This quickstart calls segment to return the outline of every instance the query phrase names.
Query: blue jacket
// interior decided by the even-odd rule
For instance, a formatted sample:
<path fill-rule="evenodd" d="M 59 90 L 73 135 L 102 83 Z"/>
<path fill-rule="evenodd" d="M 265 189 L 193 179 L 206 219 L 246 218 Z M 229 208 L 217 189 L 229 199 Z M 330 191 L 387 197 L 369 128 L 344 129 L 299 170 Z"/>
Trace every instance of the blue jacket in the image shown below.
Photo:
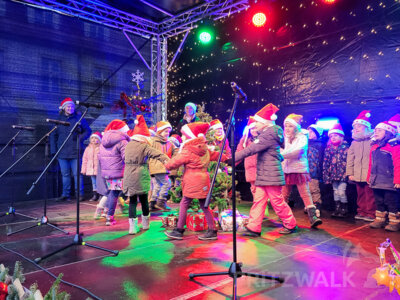
<path fill-rule="evenodd" d="M 70 131 L 81 116 L 76 113 L 72 114 L 74 115 L 66 116 L 64 113 L 59 116 L 58 120 L 68 122 L 70 123 L 70 126 L 59 125 L 55 131 L 50 135 L 50 144 L 51 154 L 54 155 L 67 137 Z M 73 159 L 77 157 L 77 145 L 78 133 L 74 132 L 59 154 L 57 158 L 64 159 Z M 80 131 L 80 148 L 82 152 L 84 149 L 83 141 L 90 137 L 91 133 L 91 130 L 86 120 L 82 119 L 81 123 L 78 127 Z"/>

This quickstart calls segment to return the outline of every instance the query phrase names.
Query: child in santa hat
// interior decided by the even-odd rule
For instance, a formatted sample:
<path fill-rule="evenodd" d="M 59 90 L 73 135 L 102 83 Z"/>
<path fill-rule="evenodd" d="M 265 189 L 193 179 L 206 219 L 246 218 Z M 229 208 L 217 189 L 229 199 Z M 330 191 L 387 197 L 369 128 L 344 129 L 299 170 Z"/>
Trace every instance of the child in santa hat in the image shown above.
<path fill-rule="evenodd" d="M 90 176 L 92 183 L 93 197 L 88 201 L 97 201 L 99 196 L 97 192 L 96 178 L 98 166 L 98 157 L 99 149 L 101 141 L 101 132 L 94 132 L 90 137 L 90 143 L 86 148 L 83 155 L 82 162 L 81 172 L 83 175 Z"/>
<path fill-rule="evenodd" d="M 309 169 L 307 156 L 308 144 L 308 137 L 301 129 L 302 115 L 289 114 L 284 121 L 284 137 L 285 141 L 283 150 L 281 148 L 281 154 L 284 159 L 282 165 L 285 176 L 286 185 L 282 189 L 282 193 L 285 200 L 287 203 L 289 200 L 292 186 L 296 185 L 308 214 L 311 227 L 315 228 L 323 223 L 316 215 L 316 207 L 313 202 L 309 188 L 309 182 L 311 178 L 309 173 Z"/>
<path fill-rule="evenodd" d="M 307 156 L 309 167 L 309 172 L 311 179 L 309 183 L 309 187 L 312 199 L 313 202 L 316 208 L 316 216 L 319 218 L 321 215 L 321 210 L 322 202 L 320 190 L 319 185 L 322 180 L 322 166 L 325 144 L 322 139 L 323 133 L 323 128 L 319 127 L 313 124 L 308 127 L 308 149 Z M 307 211 L 305 208 L 305 214 Z"/>
<path fill-rule="evenodd" d="M 106 128 L 105 128 L 98 155 L 101 168 L 101 176 L 106 179 L 107 187 L 109 191 L 107 203 L 107 208 L 106 225 L 109 226 L 115 224 L 114 214 L 120 192 L 123 186 L 123 178 L 125 163 L 124 164 L 125 154 L 125 148 L 130 140 L 129 136 L 127 134 L 129 128 L 125 122 L 116 118 L 108 124 Z"/>
<path fill-rule="evenodd" d="M 157 208 L 164 211 L 170 211 L 170 208 L 166 204 L 169 191 L 171 187 L 171 182 L 168 176 L 168 172 L 163 164 L 159 160 L 149 159 L 149 167 L 150 175 L 154 178 L 153 181 L 151 204 L 151 208 Z M 177 153 L 178 149 L 169 140 L 170 133 L 172 129 L 171 124 L 167 121 L 159 121 L 156 126 L 157 131 L 155 136 L 150 140 L 150 145 L 154 148 L 160 151 L 165 154 L 170 158 L 171 158 Z"/>
<path fill-rule="evenodd" d="M 279 109 L 274 104 L 268 104 L 254 115 L 255 123 L 255 128 L 259 135 L 254 139 L 253 143 L 246 147 L 242 150 L 235 153 L 235 162 L 238 162 L 247 157 L 257 155 L 255 190 L 253 204 L 251 208 L 249 222 L 243 235 L 257 237 L 261 235 L 263 217 L 264 217 L 269 198 L 272 206 L 274 210 L 283 223 L 284 228 L 278 232 L 282 234 L 289 234 L 296 231 L 296 221 L 289 206 L 284 200 L 282 194 L 282 187 L 285 183 L 281 162 L 283 158 L 280 153 L 280 147 L 284 144 L 283 129 L 274 123 L 277 118 L 276 113 Z"/>
<path fill-rule="evenodd" d="M 257 169 L 257 156 L 255 153 L 254 155 L 246 157 L 244 160 L 245 174 L 246 182 L 249 182 L 251 186 L 250 189 L 254 200 L 255 196 L 255 191 L 256 187 L 255 185 Z M 243 136 L 239 142 L 237 147 L 237 151 L 240 151 L 251 145 L 258 136 L 258 132 L 255 126 L 255 120 L 253 116 L 250 116 L 246 127 Z M 265 208 L 268 209 L 268 206 Z"/>
<path fill-rule="evenodd" d="M 380 228 L 384 227 L 388 231 L 400 231 L 399 198 L 398 191 L 400 187 L 400 145 L 391 146 L 388 141 L 394 138 L 397 133 L 396 127 L 392 125 L 389 122 L 385 121 L 380 123 L 375 127 L 374 134 L 374 140 L 371 147 L 367 181 L 373 190 L 377 210 L 376 211 L 375 219 L 370 225 L 371 228 Z M 386 226 L 386 219 L 389 213 L 389 224 Z"/>
<path fill-rule="evenodd" d="M 365 110 L 361 112 L 353 122 L 352 127 L 353 125 L 352 136 L 353 140 L 349 148 L 347 156 L 346 175 L 348 179 L 356 184 L 357 194 L 357 214 L 354 219 L 357 219 L 371 222 L 374 220 L 376 207 L 375 206 L 375 201 L 373 191 L 367 183 L 367 176 L 370 157 L 371 143 L 371 137 L 373 133 L 371 126 L 370 118 L 371 116 L 370 111 Z"/>
<path fill-rule="evenodd" d="M 82 119 L 79 126 L 79 134 L 76 130 L 64 145 L 57 158 L 60 166 L 62 178 L 62 196 L 57 200 L 62 201 L 70 200 L 71 180 L 71 173 L 74 177 L 75 191 L 76 192 L 78 187 L 77 180 L 77 162 L 78 164 L 77 155 L 77 141 L 79 138 L 80 144 L 80 149 L 84 149 L 83 143 L 91 134 L 91 130 L 86 120 Z M 80 115 L 76 112 L 74 101 L 68 97 L 63 100 L 59 109 L 60 114 L 58 120 L 70 123 L 70 126 L 58 126 L 56 130 L 50 136 L 50 149 L 52 156 L 56 153 L 64 142 L 69 134 L 71 129 L 80 119 Z M 79 185 L 80 193 L 80 201 L 84 200 L 84 195 L 83 176 L 80 176 L 80 181 Z"/>
<path fill-rule="evenodd" d="M 210 151 L 207 147 L 205 136 L 209 128 L 209 124 L 202 122 L 194 122 L 183 126 L 181 130 L 184 140 L 180 148 L 180 152 L 164 166 L 169 170 L 178 168 L 184 165 L 184 172 L 182 178 L 182 191 L 183 197 L 180 203 L 180 208 L 177 228 L 170 232 L 166 231 L 165 234 L 169 237 L 175 239 L 183 239 L 184 227 L 186 221 L 187 211 L 193 199 L 198 199 L 206 219 L 208 227 L 207 233 L 198 237 L 201 240 L 213 240 L 217 239 L 217 231 L 215 227 L 213 216 L 209 209 L 204 207 L 205 202 L 210 186 L 210 177 L 207 169 L 210 161 L 217 161 L 220 152 Z M 222 161 L 228 159 L 223 154 Z"/>
<path fill-rule="evenodd" d="M 126 147 L 125 152 L 125 167 L 123 181 L 123 190 L 125 195 L 129 197 L 129 234 L 135 234 L 139 232 L 138 220 L 136 210 L 138 199 L 140 200 L 142 211 L 142 227 L 144 230 L 149 229 L 150 223 L 149 225 L 150 216 L 147 192 L 148 193 L 150 189 L 150 178 L 148 160 L 156 160 L 162 164 L 168 160 L 169 160 L 168 156 L 150 146 L 149 140 L 151 136 L 146 124 L 144 117 L 138 114 L 135 123 L 136 125 L 134 129 L 129 131 L 128 134 L 131 140 Z"/>
<path fill-rule="evenodd" d="M 212 146 L 210 149 L 215 151 L 215 147 L 218 147 L 218 150 L 221 150 L 223 145 L 223 139 L 225 138 L 225 134 L 223 126 L 223 124 L 217 119 L 210 121 L 210 129 L 208 130 L 213 130 L 215 139 L 211 145 Z M 228 158 L 232 157 L 230 145 L 229 147 L 229 140 L 227 139 L 224 147 L 223 152 Z"/>
<path fill-rule="evenodd" d="M 324 153 L 323 170 L 323 180 L 325 184 L 332 184 L 334 194 L 335 210 L 331 217 L 345 217 L 348 212 L 348 202 L 346 194 L 346 189 L 347 185 L 346 178 L 346 170 L 347 156 L 349 145 L 344 139 L 344 132 L 341 125 L 337 122 L 328 132 L 329 141 Z"/>

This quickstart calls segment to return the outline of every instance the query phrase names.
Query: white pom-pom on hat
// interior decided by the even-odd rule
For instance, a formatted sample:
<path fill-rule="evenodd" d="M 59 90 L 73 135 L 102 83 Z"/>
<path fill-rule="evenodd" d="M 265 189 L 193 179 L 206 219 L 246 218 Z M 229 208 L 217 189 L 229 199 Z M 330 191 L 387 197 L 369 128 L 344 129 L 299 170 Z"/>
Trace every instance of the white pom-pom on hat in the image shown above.
<path fill-rule="evenodd" d="M 277 119 L 277 115 L 276 114 L 272 114 L 274 115 L 271 115 L 270 119 L 273 121 L 275 121 Z"/>
<path fill-rule="evenodd" d="M 140 121 L 136 120 L 134 122 L 136 125 L 140 123 L 138 122 Z"/>
<path fill-rule="evenodd" d="M 370 116 L 372 115 L 368 112 L 364 115 L 368 118 L 372 117 Z"/>

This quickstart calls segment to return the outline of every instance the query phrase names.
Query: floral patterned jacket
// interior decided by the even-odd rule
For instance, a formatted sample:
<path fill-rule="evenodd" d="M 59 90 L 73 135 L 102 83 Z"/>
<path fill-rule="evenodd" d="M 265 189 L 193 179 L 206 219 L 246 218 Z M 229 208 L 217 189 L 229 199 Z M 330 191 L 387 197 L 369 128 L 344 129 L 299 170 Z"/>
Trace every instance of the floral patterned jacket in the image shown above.
<path fill-rule="evenodd" d="M 346 172 L 347 154 L 349 147 L 348 141 L 343 141 L 343 143 L 336 147 L 329 143 L 326 148 L 324 153 L 323 168 L 323 182 L 326 184 L 330 184 L 334 181 L 346 181 Z"/>

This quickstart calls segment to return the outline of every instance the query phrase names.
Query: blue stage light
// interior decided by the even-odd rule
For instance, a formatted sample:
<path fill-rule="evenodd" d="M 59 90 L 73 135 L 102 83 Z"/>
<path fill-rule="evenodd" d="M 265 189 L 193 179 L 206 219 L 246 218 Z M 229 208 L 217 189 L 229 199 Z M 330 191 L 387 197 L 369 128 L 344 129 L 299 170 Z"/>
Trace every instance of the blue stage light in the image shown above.
<path fill-rule="evenodd" d="M 330 130 L 333 126 L 335 124 L 339 123 L 339 122 L 338 118 L 332 117 L 325 117 L 318 119 L 318 121 L 316 123 L 317 126 L 324 129 L 325 131 Z"/>

